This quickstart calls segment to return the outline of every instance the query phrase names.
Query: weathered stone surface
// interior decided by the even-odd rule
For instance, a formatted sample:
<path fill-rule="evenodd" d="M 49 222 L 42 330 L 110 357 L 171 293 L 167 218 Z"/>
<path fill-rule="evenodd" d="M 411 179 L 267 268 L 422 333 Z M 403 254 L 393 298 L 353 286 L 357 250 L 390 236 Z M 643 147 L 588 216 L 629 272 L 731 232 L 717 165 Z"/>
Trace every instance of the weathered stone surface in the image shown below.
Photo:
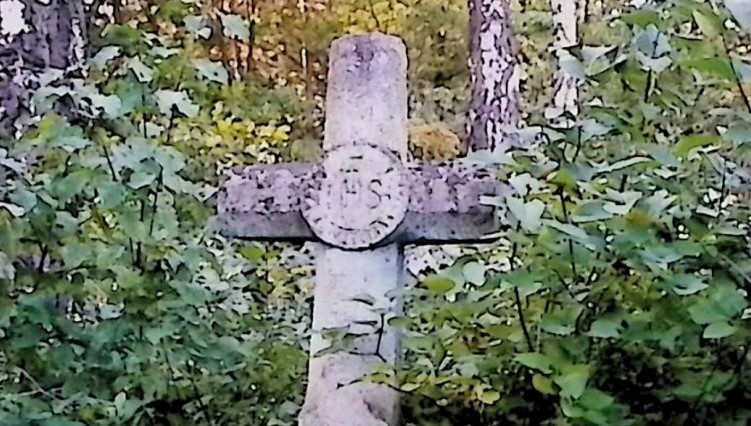
<path fill-rule="evenodd" d="M 399 394 L 390 388 L 364 383 L 356 383 L 362 376 L 370 372 L 373 365 L 384 361 L 396 363 L 400 355 L 399 336 L 387 326 L 380 337 L 377 328 L 387 321 L 389 317 L 382 318 L 373 311 L 377 308 L 383 308 L 391 312 L 390 316 L 399 313 L 400 306 L 385 296 L 402 284 L 402 248 L 394 243 L 374 250 L 358 251 L 347 251 L 334 248 L 321 248 L 316 261 L 316 286 L 314 290 L 313 330 L 347 328 L 348 332 L 362 335 L 347 351 L 312 357 L 309 364 L 308 385 L 305 404 L 299 420 L 300 426 L 338 426 L 343 425 L 376 426 L 397 425 L 399 416 Z M 316 333 L 311 342 L 312 355 L 328 346 L 328 342 Z M 373 308 L 355 300 L 367 295 L 373 299 Z M 372 322 L 376 327 L 366 325 Z"/>
<path fill-rule="evenodd" d="M 492 169 L 471 164 L 454 163 L 437 165 L 413 164 L 406 167 L 407 193 L 409 200 L 404 220 L 388 241 L 397 241 L 403 243 L 478 242 L 497 228 L 492 207 L 480 205 L 480 197 L 495 195 L 503 191 Z M 316 239 L 315 234 L 309 229 L 303 216 L 305 192 L 321 186 L 321 167 L 294 164 L 250 167 L 232 174 L 220 193 L 220 217 L 226 233 L 237 237 L 257 239 L 274 239 L 279 238 L 307 240 Z"/>
<path fill-rule="evenodd" d="M 219 225 L 227 235 L 259 240 L 269 239 L 302 240 L 312 240 L 314 235 L 302 217 L 301 210 L 305 186 L 312 182 L 321 182 L 317 178 L 319 166 L 303 164 L 288 164 L 284 165 L 263 165 L 234 169 L 218 194 Z"/>

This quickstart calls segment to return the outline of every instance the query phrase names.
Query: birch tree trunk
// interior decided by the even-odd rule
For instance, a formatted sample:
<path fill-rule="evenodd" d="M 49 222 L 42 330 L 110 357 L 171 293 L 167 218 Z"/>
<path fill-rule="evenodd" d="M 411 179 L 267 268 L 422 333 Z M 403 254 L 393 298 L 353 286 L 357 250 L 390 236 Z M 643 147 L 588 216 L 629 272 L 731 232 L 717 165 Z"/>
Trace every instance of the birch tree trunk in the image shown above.
<path fill-rule="evenodd" d="M 82 69 L 86 43 L 85 31 L 86 23 L 84 8 L 80 0 L 49 0 L 44 2 L 37 0 L 0 0 L 0 136 L 12 136 L 19 127 L 19 121 L 31 115 L 31 97 L 37 88 L 60 81 L 74 72 Z"/>
<path fill-rule="evenodd" d="M 577 82 L 575 78 L 565 73 L 562 67 L 562 63 L 569 54 L 567 50 L 578 43 L 577 26 L 578 17 L 576 0 L 551 0 L 551 5 L 554 28 L 554 36 L 553 47 L 558 63 L 555 79 L 553 106 L 546 111 L 546 118 L 557 120 L 561 124 L 567 126 L 573 125 L 572 119 L 578 114 L 578 93 Z"/>
<path fill-rule="evenodd" d="M 469 0 L 470 20 L 470 62 L 472 93 L 469 115 L 468 131 L 469 135 L 469 148 L 473 150 L 490 149 L 497 152 L 504 152 L 512 145 L 515 138 L 513 129 L 519 127 L 521 120 L 519 86 L 521 72 L 516 42 L 513 32 L 511 10 L 508 0 Z"/>

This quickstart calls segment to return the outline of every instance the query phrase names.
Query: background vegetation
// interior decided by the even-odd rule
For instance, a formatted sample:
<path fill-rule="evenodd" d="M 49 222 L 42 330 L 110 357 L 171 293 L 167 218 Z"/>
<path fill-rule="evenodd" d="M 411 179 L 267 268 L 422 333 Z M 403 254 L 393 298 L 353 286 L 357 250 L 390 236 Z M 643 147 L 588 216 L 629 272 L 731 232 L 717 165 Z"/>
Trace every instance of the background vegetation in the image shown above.
<path fill-rule="evenodd" d="M 227 241 L 213 229 L 214 196 L 220 173 L 230 165 L 316 159 L 319 155 L 327 46 L 333 38 L 346 33 L 377 30 L 401 35 L 409 46 L 413 156 L 424 159 L 451 158 L 461 152 L 468 81 L 466 66 L 467 12 L 463 2 L 442 0 L 357 0 L 317 2 L 135 0 L 114 7 L 90 27 L 95 52 L 88 75 L 67 88 L 49 88 L 36 94 L 37 122 L 22 138 L 0 144 L 0 255 L 0 424 L 18 426 L 143 425 L 291 425 L 302 401 L 310 310 L 310 264 L 304 247 Z M 555 128 L 541 118 L 552 97 L 551 15 L 546 2 L 535 0 L 516 5 L 515 24 L 524 60 L 523 96 L 527 131 L 538 142 L 502 157 L 479 152 L 474 159 L 503 165 L 501 179 L 515 190 L 511 197 L 485 200 L 496 206 L 506 228 L 493 248 L 466 248 L 458 261 L 442 271 L 425 271 L 407 288 L 408 313 L 391 324 L 405 331 L 406 362 L 396 372 L 385 366 L 371 377 L 399 387 L 405 394 L 406 421 L 419 425 L 564 425 L 677 424 L 746 425 L 750 418 L 749 309 L 748 146 L 751 140 L 749 13 L 740 0 L 722 3 L 679 0 L 631 5 L 616 1 L 586 2 L 580 31 L 582 42 L 562 66 L 581 81 L 581 113 L 572 129 Z M 79 114 L 69 121 L 47 111 L 57 99 L 74 103 Z"/>

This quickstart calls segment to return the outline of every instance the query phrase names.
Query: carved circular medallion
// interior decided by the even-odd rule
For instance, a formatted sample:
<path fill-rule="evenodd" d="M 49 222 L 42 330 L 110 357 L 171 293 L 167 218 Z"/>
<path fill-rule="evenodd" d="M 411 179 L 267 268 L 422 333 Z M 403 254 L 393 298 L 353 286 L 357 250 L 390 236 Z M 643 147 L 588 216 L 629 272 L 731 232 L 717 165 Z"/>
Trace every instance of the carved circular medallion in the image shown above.
<path fill-rule="evenodd" d="M 328 244 L 345 249 L 361 249 L 371 247 L 387 238 L 401 223 L 406 213 L 408 202 L 407 185 L 403 165 L 397 156 L 383 149 L 369 145 L 349 145 L 337 148 L 328 153 L 322 164 L 323 177 L 316 189 L 307 191 L 303 216 L 316 236 Z"/>

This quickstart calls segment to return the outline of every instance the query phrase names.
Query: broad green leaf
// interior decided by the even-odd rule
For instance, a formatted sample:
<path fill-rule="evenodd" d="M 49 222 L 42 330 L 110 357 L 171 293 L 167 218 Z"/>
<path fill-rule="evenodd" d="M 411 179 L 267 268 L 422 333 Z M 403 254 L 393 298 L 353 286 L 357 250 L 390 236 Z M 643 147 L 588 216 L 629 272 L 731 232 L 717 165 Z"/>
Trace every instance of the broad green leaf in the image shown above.
<path fill-rule="evenodd" d="M 507 202 L 508 208 L 524 230 L 531 232 L 535 232 L 541 227 L 541 218 L 545 208 L 545 204 L 539 200 L 534 200 L 527 202 L 515 197 L 508 197 Z"/>
<path fill-rule="evenodd" d="M 571 215 L 571 220 L 576 223 L 584 223 L 605 220 L 612 218 L 614 215 L 604 209 L 603 202 L 599 201 L 593 201 L 579 204 Z"/>
<path fill-rule="evenodd" d="M 238 14 L 222 14 L 219 15 L 222 23 L 224 35 L 230 38 L 237 39 L 243 41 L 248 41 L 250 37 L 250 32 L 247 20 Z"/>
<path fill-rule="evenodd" d="M 711 145 L 719 142 L 719 136 L 715 135 L 689 135 L 681 138 L 674 149 L 674 154 L 680 158 L 687 158 L 690 151 L 696 148 Z"/>
<path fill-rule="evenodd" d="M 575 331 L 576 321 L 581 313 L 583 308 L 579 306 L 568 308 L 550 312 L 544 315 L 541 322 L 541 326 L 543 330 L 549 333 L 559 335 L 570 335 Z"/>
<path fill-rule="evenodd" d="M 528 353 L 520 353 L 515 355 L 514 359 L 521 364 L 527 367 L 532 369 L 537 370 L 545 374 L 549 374 L 553 371 L 551 370 L 552 362 L 546 355 L 540 353 L 534 352 Z"/>
<path fill-rule="evenodd" d="M 161 90 L 154 93 L 158 106 L 161 113 L 167 116 L 173 116 L 173 108 L 188 117 L 193 117 L 197 115 L 199 111 L 199 106 L 193 103 L 187 93 L 183 91 Z"/>
<path fill-rule="evenodd" d="M 659 24 L 660 20 L 659 14 L 656 11 L 639 9 L 624 14 L 621 19 L 628 24 L 635 25 L 641 27 L 646 27 L 651 24 L 655 25 Z"/>
<path fill-rule="evenodd" d="M 134 189 L 138 189 L 150 185 L 157 180 L 157 175 L 154 173 L 139 170 L 132 174 L 128 182 L 128 186 Z"/>
<path fill-rule="evenodd" d="M 74 243 L 69 243 L 62 247 L 61 250 L 62 259 L 66 267 L 67 268 L 72 270 L 78 267 L 88 260 L 92 258 L 92 249 L 89 245 L 79 242 Z"/>
<path fill-rule="evenodd" d="M 686 60 L 681 63 L 683 66 L 688 67 L 705 74 L 728 80 L 734 79 L 734 75 L 733 70 L 729 63 L 726 59 L 717 57 L 709 57 L 705 58 L 698 58 Z"/>
<path fill-rule="evenodd" d="M 6 253 L 0 251 L 0 279 L 14 280 L 15 275 L 15 268 Z"/>
<path fill-rule="evenodd" d="M 147 66 L 141 61 L 139 57 L 133 57 L 128 60 L 128 67 L 135 75 L 137 80 L 142 83 L 147 83 L 153 80 L 153 70 Z"/>
<path fill-rule="evenodd" d="M 496 402 L 500 399 L 500 393 L 496 391 L 490 390 L 492 391 L 481 391 L 479 396 L 479 400 L 485 404 L 492 404 Z"/>
<path fill-rule="evenodd" d="M 91 141 L 85 138 L 80 136 L 67 135 L 52 139 L 50 146 L 53 147 L 59 147 L 70 153 L 80 149 L 82 149 L 92 145 Z"/>
<path fill-rule="evenodd" d="M 666 283 L 671 287 L 674 292 L 678 295 L 684 296 L 694 294 L 708 287 L 702 278 L 693 274 L 679 274 L 666 279 Z"/>
<path fill-rule="evenodd" d="M 215 62 L 205 59 L 194 59 L 192 62 L 197 71 L 200 78 L 215 82 L 222 84 L 227 84 L 229 78 L 229 74 L 221 62 Z"/>
<path fill-rule="evenodd" d="M 14 216 L 19 217 L 23 216 L 26 212 L 26 210 L 22 207 L 14 204 L 2 202 L 0 202 L 0 209 L 4 209 L 6 210 Z"/>
<path fill-rule="evenodd" d="M 618 202 L 606 202 L 603 206 L 604 210 L 615 215 L 622 216 L 626 216 L 643 194 L 637 191 L 632 191 L 618 192 L 608 189 L 607 193 L 609 197 Z"/>
<path fill-rule="evenodd" d="M 109 61 L 120 55 L 121 48 L 117 46 L 103 46 L 91 60 L 92 65 L 96 68 L 104 68 Z"/>
<path fill-rule="evenodd" d="M 250 261 L 255 262 L 260 261 L 263 257 L 266 251 L 263 246 L 257 245 L 249 245 L 238 248 L 238 251 L 244 258 Z"/>
<path fill-rule="evenodd" d="M 607 173 L 623 169 L 638 164 L 653 161 L 649 158 L 645 157 L 632 157 L 627 159 L 621 160 L 611 164 L 598 167 L 597 172 L 600 173 Z"/>
<path fill-rule="evenodd" d="M 702 336 L 708 339 L 717 339 L 727 337 L 733 334 L 737 331 L 737 328 L 724 321 L 720 321 L 718 322 L 714 322 L 708 325 L 705 329 Z"/>
<path fill-rule="evenodd" d="M 532 384 L 535 389 L 543 394 L 550 395 L 554 395 L 557 393 L 554 387 L 551 379 L 540 374 L 534 374 L 532 378 Z"/>
<path fill-rule="evenodd" d="M 446 293 L 450 291 L 455 287 L 455 283 L 450 279 L 443 276 L 436 275 L 432 275 L 427 277 L 423 281 L 423 285 L 428 289 L 433 292 L 440 294 Z"/>
<path fill-rule="evenodd" d="M 576 365 L 568 368 L 566 370 L 563 374 L 556 376 L 553 380 L 561 389 L 560 394 L 564 397 L 569 397 L 575 399 L 581 397 L 584 392 L 590 376 L 590 367 L 587 365 Z"/>
<path fill-rule="evenodd" d="M 92 94 L 86 97 L 90 98 L 92 110 L 96 113 L 103 115 L 108 118 L 116 118 L 120 116 L 122 104 L 120 98 L 116 95 L 110 95 Z"/>
<path fill-rule="evenodd" d="M 597 389 L 587 388 L 582 394 L 577 403 L 577 405 L 584 407 L 590 410 L 601 411 L 611 406 L 616 400 L 612 397 Z"/>
<path fill-rule="evenodd" d="M 614 319 L 600 319 L 592 322 L 590 329 L 587 333 L 588 336 L 600 338 L 616 338 L 620 337 L 620 333 L 622 328 L 619 321 Z"/>
<path fill-rule="evenodd" d="M 730 285 L 721 285 L 711 297 L 714 302 L 727 316 L 732 317 L 739 315 L 748 305 L 748 302 L 742 293 L 732 286 Z"/>
<path fill-rule="evenodd" d="M 203 16 L 191 15 L 184 18 L 184 22 L 187 30 L 192 33 L 194 37 L 208 39 L 211 35 L 211 28 L 206 25 L 206 20 Z"/>
<path fill-rule="evenodd" d="M 723 312 L 716 304 L 709 300 L 705 299 L 700 299 L 687 309 L 692 319 L 695 323 L 700 325 L 726 321 L 730 319 L 730 316 Z"/>
<path fill-rule="evenodd" d="M 715 37 L 721 33 L 722 29 L 722 25 L 719 19 L 711 10 L 703 9 L 697 9 L 692 12 L 692 16 L 702 32 L 709 37 Z"/>
<path fill-rule="evenodd" d="M 463 266 L 463 274 L 467 281 L 478 286 L 484 284 L 485 278 L 486 267 L 478 262 L 469 262 Z"/>

